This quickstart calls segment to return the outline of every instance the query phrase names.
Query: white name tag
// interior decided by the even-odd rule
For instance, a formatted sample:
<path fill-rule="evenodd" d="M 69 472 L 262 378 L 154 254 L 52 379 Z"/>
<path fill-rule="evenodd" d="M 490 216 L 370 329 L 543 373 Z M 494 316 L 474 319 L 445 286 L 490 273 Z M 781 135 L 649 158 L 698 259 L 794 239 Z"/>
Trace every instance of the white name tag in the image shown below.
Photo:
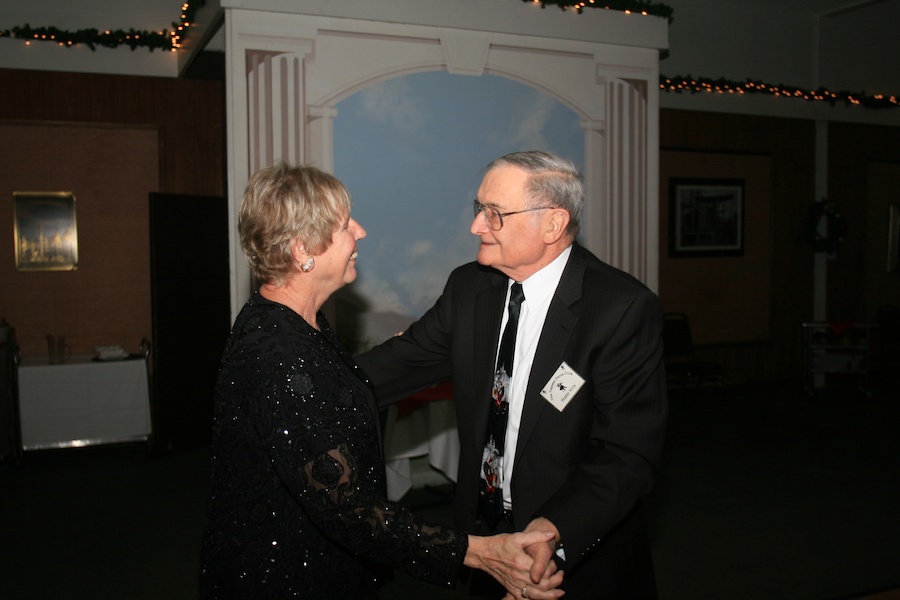
<path fill-rule="evenodd" d="M 572 369 L 566 362 L 562 362 L 560 366 L 541 391 L 541 395 L 552 405 L 558 410 L 562 412 L 571 400 L 581 388 L 586 381 Z"/>

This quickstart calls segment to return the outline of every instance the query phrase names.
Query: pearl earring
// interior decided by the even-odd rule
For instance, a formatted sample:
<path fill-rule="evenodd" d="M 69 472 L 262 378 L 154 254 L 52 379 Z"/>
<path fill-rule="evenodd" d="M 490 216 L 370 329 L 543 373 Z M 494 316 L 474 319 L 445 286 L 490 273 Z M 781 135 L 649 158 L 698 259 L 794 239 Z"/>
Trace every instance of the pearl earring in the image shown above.
<path fill-rule="evenodd" d="M 311 271 L 315 264 L 314 258 L 310 257 L 306 263 L 301 265 L 300 266 L 301 271 L 306 272 L 307 272 Z"/>

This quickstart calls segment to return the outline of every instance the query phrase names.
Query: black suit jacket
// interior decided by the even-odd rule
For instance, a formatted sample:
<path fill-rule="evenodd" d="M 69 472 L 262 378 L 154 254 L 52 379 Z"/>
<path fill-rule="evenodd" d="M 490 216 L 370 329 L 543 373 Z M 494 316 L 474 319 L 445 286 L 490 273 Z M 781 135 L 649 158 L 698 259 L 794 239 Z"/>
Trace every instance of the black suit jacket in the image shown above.
<path fill-rule="evenodd" d="M 587 556 L 608 551 L 634 534 L 635 508 L 651 488 L 659 468 L 667 416 L 667 401 L 661 342 L 662 314 L 658 298 L 634 277 L 607 265 L 576 243 L 549 308 L 529 378 L 511 481 L 514 521 L 520 529 L 537 516 L 547 517 L 559 529 L 565 551 L 567 576 Z M 494 363 L 509 278 L 496 270 L 471 263 L 455 269 L 437 303 L 405 332 L 358 357 L 358 362 L 372 380 L 384 405 L 443 379 L 452 378 L 461 449 L 456 494 L 456 526 L 471 532 L 478 507 L 479 472 L 487 425 Z M 561 413 L 539 393 L 564 361 L 587 381 Z"/>

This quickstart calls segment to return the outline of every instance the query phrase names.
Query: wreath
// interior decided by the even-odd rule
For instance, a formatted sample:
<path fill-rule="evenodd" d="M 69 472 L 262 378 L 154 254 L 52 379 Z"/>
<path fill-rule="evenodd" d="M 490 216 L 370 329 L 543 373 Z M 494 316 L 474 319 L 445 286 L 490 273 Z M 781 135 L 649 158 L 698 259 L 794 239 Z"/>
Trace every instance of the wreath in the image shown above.
<path fill-rule="evenodd" d="M 824 199 L 815 203 L 810 207 L 808 223 L 808 238 L 815 252 L 834 252 L 843 244 L 847 231 L 847 224 L 836 203 L 828 202 Z M 821 222 L 825 219 L 824 224 Z"/>

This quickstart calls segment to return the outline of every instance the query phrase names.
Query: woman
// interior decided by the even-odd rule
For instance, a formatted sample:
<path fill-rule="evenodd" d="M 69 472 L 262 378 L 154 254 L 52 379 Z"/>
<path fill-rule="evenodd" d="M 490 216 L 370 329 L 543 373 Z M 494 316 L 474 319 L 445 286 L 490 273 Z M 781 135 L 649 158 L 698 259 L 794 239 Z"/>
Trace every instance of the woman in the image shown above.
<path fill-rule="evenodd" d="M 530 560 L 522 548 L 551 538 L 546 532 L 480 538 L 426 522 L 386 498 L 385 477 L 374 394 L 366 376 L 342 348 L 320 309 L 333 292 L 356 278 L 357 241 L 366 236 L 363 228 L 350 217 L 351 200 L 340 181 L 318 169 L 279 164 L 256 173 L 247 185 L 239 216 L 240 243 L 261 286 L 239 313 L 225 349 L 217 384 L 211 484 L 201 572 L 201 593 L 204 598 L 376 598 L 380 575 L 392 568 L 403 569 L 415 577 L 451 588 L 462 564 L 491 572 L 512 595 L 556 599 L 562 575 L 550 567 L 537 587 L 529 579 Z"/>

